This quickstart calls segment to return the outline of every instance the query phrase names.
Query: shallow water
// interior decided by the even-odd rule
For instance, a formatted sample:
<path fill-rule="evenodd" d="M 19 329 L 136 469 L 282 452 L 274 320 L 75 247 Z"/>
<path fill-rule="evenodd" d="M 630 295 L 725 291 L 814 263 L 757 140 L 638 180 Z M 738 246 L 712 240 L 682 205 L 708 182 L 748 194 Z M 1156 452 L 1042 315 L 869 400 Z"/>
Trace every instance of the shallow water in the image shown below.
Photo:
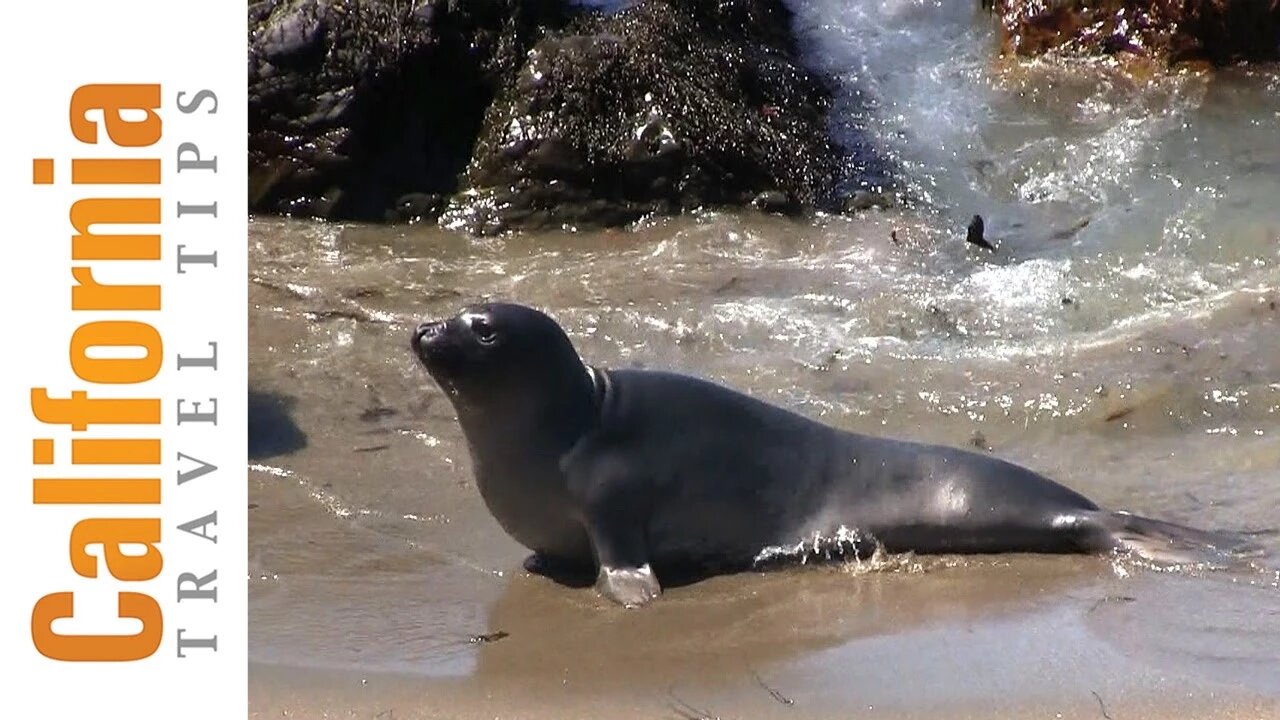
<path fill-rule="evenodd" d="M 845 428 L 964 445 L 977 438 L 992 451 L 1053 476 L 1105 504 L 1206 527 L 1259 530 L 1278 527 L 1277 470 L 1280 466 L 1280 315 L 1276 285 L 1214 291 L 1092 331 L 1058 331 L 1056 316 L 1085 310 L 1089 295 L 1064 308 L 1056 297 L 1025 307 L 1046 316 L 1044 332 L 963 334 L 927 309 L 936 302 L 973 325 L 1008 309 L 973 297 L 990 286 L 966 282 L 934 296 L 920 286 L 892 301 L 908 256 L 926 262 L 932 255 L 882 245 L 887 226 L 910 227 L 911 219 L 830 220 L 803 226 L 763 217 L 707 216 L 622 232 L 477 241 L 425 228 L 347 228 L 280 221 L 253 223 L 251 382 L 256 403 L 251 538 L 253 658 L 261 662 L 478 679 L 557 674 L 604 687 L 634 676 L 634 666 L 661 657 L 653 688 L 687 675 L 732 684 L 749 668 L 774 668 L 796 689 L 833 693 L 843 686 L 817 658 L 860 663 L 865 649 L 914 632 L 921 643 L 975 624 L 990 636 L 974 653 L 999 653 L 1008 628 L 1068 628 L 1049 654 L 1082 647 L 1121 662 L 1130 680 L 1170 668 L 1280 697 L 1273 669 L 1280 660 L 1280 593 L 1269 561 L 1280 556 L 1275 534 L 1258 537 L 1272 554 L 1253 569 L 1168 573 L 1099 558 L 957 558 L 898 563 L 867 576 L 823 568 L 737 576 L 672 590 L 654 610 L 620 616 L 588 589 L 563 588 L 518 569 L 525 551 L 501 534 L 473 488 L 467 455 L 449 405 L 414 363 L 407 338 L 418 316 L 440 316 L 477 297 L 512 298 L 552 309 L 593 363 L 677 368 L 715 378 Z M 937 683 L 935 702 L 1000 688 Z M 490 646 L 470 639 L 500 629 L 512 636 Z M 1009 661 L 1000 682 L 1017 684 L 1019 661 Z M 885 691 L 880 705 L 914 707 L 911 702 Z M 1001 270 L 975 261 L 969 279 Z M 923 661 L 902 649 L 901 662 Z"/>
<path fill-rule="evenodd" d="M 255 663 L 434 678 L 486 687 L 574 687 L 654 696 L 634 706 L 672 714 L 668 688 L 691 688 L 717 712 L 767 716 L 782 707 L 764 685 L 830 710 L 867 705 L 907 712 L 1008 700 L 1001 707 L 1045 707 L 1093 716 L 1095 691 L 1116 709 L 1143 696 L 1197 703 L 1213 697 L 1280 698 L 1280 535 L 1280 450 L 1280 75 L 1254 70 L 1144 77 L 1142 68 L 991 62 L 989 27 L 963 3 L 805 1 L 796 4 L 798 26 L 815 65 L 842 79 L 843 124 L 859 124 L 896 156 L 909 204 L 898 210 L 793 221 L 744 212 L 650 221 L 630 230 L 547 233 L 476 239 L 425 226 L 369 227 L 258 219 L 251 224 L 251 653 Z M 823 566 L 719 578 L 670 591 L 653 608 L 623 614 L 586 589 L 563 588 L 519 569 L 525 551 L 503 535 L 478 498 L 453 411 L 408 352 L 411 327 L 482 298 L 510 299 L 542 307 L 557 317 L 592 364 L 672 368 L 713 378 L 846 429 L 982 448 L 1051 476 L 1105 505 L 1202 527 L 1254 531 L 1268 555 L 1237 569 L 1155 568 L 1126 560 L 1086 557 L 897 558 L 876 569 Z M 975 211 L 984 214 L 995 255 L 965 246 L 962 229 Z M 472 639 L 499 630 L 510 634 L 491 643 Z M 923 688 L 906 669 L 933 679 Z"/>

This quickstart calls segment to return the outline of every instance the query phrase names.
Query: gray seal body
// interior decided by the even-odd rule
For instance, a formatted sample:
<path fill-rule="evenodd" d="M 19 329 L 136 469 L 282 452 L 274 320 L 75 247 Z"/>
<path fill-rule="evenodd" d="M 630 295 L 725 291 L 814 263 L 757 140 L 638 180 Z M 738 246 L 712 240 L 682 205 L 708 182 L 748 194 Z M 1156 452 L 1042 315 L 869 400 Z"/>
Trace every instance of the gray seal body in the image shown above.
<path fill-rule="evenodd" d="M 1156 559 L 1181 559 L 1186 550 L 1234 549 L 1241 539 L 1101 509 L 1087 498 L 1037 473 L 997 458 L 955 448 L 849 433 L 708 381 L 676 373 L 642 370 L 603 370 L 585 365 L 556 321 L 534 309 L 512 304 L 487 304 L 470 307 L 447 321 L 424 323 L 414 332 L 413 349 L 453 403 L 472 456 L 478 488 L 501 527 L 545 564 L 594 567 L 600 592 L 625 606 L 643 605 L 661 592 L 654 568 L 699 568 L 707 573 L 743 569 L 760 561 L 772 549 L 812 546 L 863 553 L 879 544 L 887 550 L 925 553 L 1090 552 L 1130 549 Z"/>

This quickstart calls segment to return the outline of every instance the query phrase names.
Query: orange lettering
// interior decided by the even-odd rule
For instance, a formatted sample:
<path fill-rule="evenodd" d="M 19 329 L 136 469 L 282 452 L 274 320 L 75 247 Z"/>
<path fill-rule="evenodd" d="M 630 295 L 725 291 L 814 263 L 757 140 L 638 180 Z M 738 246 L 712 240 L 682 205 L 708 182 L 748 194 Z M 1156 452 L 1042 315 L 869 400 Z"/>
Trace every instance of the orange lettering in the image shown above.
<path fill-rule="evenodd" d="M 70 211 L 70 221 L 77 234 L 72 237 L 72 259 L 77 261 L 98 260 L 159 260 L 161 256 L 161 239 L 159 234 L 137 235 L 95 235 L 90 231 L 94 224 L 159 224 L 161 220 L 161 200 L 154 198 L 109 199 L 95 198 L 79 200 L 72 205 Z"/>
<path fill-rule="evenodd" d="M 161 442 L 157 439 L 73 439 L 72 443 L 71 460 L 72 464 L 99 464 L 103 465 L 124 464 L 160 464 Z M 50 460 L 47 464 L 52 463 L 52 442 L 47 452 Z"/>
<path fill-rule="evenodd" d="M 87 111 L 97 109 L 103 111 L 103 123 L 112 142 L 121 147 L 140 147 L 152 145 L 160 139 L 162 130 L 162 120 L 155 111 L 161 105 L 161 87 L 157 84 L 93 84 L 79 87 L 73 94 L 70 103 L 70 127 L 74 136 L 83 143 L 98 144 L 98 125 L 87 118 Z M 121 115 L 121 110 L 139 110 L 145 112 L 145 118 L 135 121 L 125 120 Z"/>
<path fill-rule="evenodd" d="M 106 285 L 98 283 L 94 278 L 92 268 L 81 266 L 72 266 L 72 274 L 77 283 L 72 289 L 72 310 L 159 310 L 161 306 L 160 300 L 161 290 L 160 285 Z"/>
<path fill-rule="evenodd" d="M 147 381 L 155 377 L 161 368 L 163 343 L 160 334 L 149 324 L 133 321 L 102 321 L 82 324 L 72 336 L 70 346 L 70 362 L 72 370 L 80 378 L 89 382 L 105 384 L 133 384 Z M 146 349 L 146 354 L 139 358 L 90 358 L 86 352 L 93 347 L 133 347 Z"/>
<path fill-rule="evenodd" d="M 57 619 L 74 617 L 74 594 L 69 592 L 47 594 L 38 601 L 32 611 L 31 628 L 33 643 L 40 653 L 52 659 L 66 661 L 130 661 L 143 659 L 155 653 L 161 643 L 163 628 L 163 615 L 159 605 L 152 597 L 140 593 L 124 592 L 118 593 L 118 617 L 123 618 L 134 618 L 142 621 L 143 629 L 134 635 L 60 635 L 52 631 L 52 622 Z"/>
<path fill-rule="evenodd" d="M 69 424 L 72 430 L 84 431 L 92 424 L 158 424 L 161 419 L 160 399 L 126 398 L 89 398 L 86 391 L 73 391 L 70 398 L 51 398 L 46 388 L 33 388 L 30 395 L 33 415 L 40 421 L 47 424 Z"/>
<path fill-rule="evenodd" d="M 34 478 L 33 483 L 33 504 L 159 504 L 161 500 L 161 483 L 159 478 L 112 478 L 92 479 L 70 478 Z"/>
<path fill-rule="evenodd" d="M 159 519 L 98 518 L 82 520 L 73 527 L 70 537 L 70 555 L 72 568 L 82 576 L 95 579 L 98 575 L 98 560 L 86 550 L 88 545 L 99 544 L 103 545 L 103 558 L 110 574 L 117 579 L 125 581 L 143 581 L 157 577 L 163 566 L 163 557 L 154 544 L 160 542 L 161 528 Z M 146 552 L 141 556 L 126 555 L 120 551 L 121 544 L 139 544 L 147 546 Z"/>

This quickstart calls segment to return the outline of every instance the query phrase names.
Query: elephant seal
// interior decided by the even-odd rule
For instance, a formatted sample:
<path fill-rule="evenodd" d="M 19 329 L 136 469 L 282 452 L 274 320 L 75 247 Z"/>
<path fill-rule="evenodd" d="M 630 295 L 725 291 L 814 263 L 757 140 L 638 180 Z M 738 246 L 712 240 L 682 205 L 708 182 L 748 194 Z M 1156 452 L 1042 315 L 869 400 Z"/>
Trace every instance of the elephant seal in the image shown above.
<path fill-rule="evenodd" d="M 1084 553 L 1128 549 L 1155 559 L 1180 557 L 1179 550 L 1209 550 L 1237 545 L 1236 538 L 1099 508 L 1087 498 L 1030 470 L 990 456 L 954 448 L 848 433 L 708 381 L 670 372 L 643 370 L 605 370 L 584 364 L 563 329 L 544 313 L 521 305 L 493 303 L 468 307 L 450 320 L 421 323 L 413 334 L 412 349 L 453 403 L 473 460 L 476 483 L 488 508 L 507 533 L 536 554 L 531 559 L 554 566 L 575 565 L 597 569 L 597 590 L 624 606 L 644 605 L 662 592 L 655 569 L 693 566 L 712 572 L 749 568 L 780 548 L 854 546 L 860 554 L 877 543 L 889 552 L 950 553 Z"/>

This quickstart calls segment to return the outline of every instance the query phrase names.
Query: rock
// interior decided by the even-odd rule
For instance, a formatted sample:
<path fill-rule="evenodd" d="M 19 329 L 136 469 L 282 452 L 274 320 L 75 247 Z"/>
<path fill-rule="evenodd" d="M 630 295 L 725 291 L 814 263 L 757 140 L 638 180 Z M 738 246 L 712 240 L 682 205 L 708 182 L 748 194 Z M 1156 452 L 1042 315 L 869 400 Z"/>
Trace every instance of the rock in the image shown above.
<path fill-rule="evenodd" d="M 846 199 L 844 203 L 844 210 L 849 213 L 860 212 L 874 208 L 887 208 L 893 206 L 893 200 L 887 193 L 870 191 L 865 189 L 859 189 Z"/>
<path fill-rule="evenodd" d="M 779 190 L 768 190 L 760 193 L 752 200 L 752 206 L 763 212 L 787 215 L 797 214 L 800 210 L 800 206 L 786 193 Z"/>
<path fill-rule="evenodd" d="M 1240 61 L 1280 61 L 1280 3 L 1275 0 L 1200 0 L 1188 3 L 1183 15 L 1181 28 L 1183 44 L 1175 49 L 1173 60 L 1206 59 L 1216 64 Z"/>
<path fill-rule="evenodd" d="M 416 222 L 428 218 L 433 219 L 439 215 L 444 205 L 444 199 L 440 194 L 417 193 L 408 193 L 397 199 L 391 209 L 387 211 L 385 218 L 386 222 Z"/>
<path fill-rule="evenodd" d="M 1000 21 L 1002 52 L 1032 57 L 1049 52 L 1069 55 L 1094 56 L 1124 53 L 1147 57 L 1163 62 L 1208 61 L 1215 64 L 1280 59 L 1280 4 L 1272 0 L 1138 0 L 996 0 L 991 4 L 984 1 L 984 7 L 992 6 Z"/>
<path fill-rule="evenodd" d="M 706 206 L 745 206 L 757 200 L 778 211 L 841 207 L 838 191 L 856 166 L 831 142 L 826 122 L 831 95 L 822 81 L 799 63 L 785 0 L 641 0 L 613 13 L 552 0 L 267 0 L 250 4 L 249 123 L 251 210 L 328 218 L 395 221 L 433 218 L 444 210 L 441 223 L 479 233 L 545 226 L 620 225 L 652 213 L 674 213 Z"/>
<path fill-rule="evenodd" d="M 252 211 L 374 220 L 401 216 L 397 200 L 409 194 L 446 195 L 458 190 L 458 178 L 469 160 L 471 147 L 493 95 L 524 60 L 525 51 L 546 31 L 565 22 L 566 10 L 562 0 L 434 0 L 399 2 L 385 0 L 268 0 L 249 4 L 249 122 L 250 206 Z"/>
<path fill-rule="evenodd" d="M 477 192 L 455 197 L 446 222 L 480 233 L 517 227 L 627 223 L 650 213 L 673 213 L 704 206 L 743 206 L 762 196 L 787 198 L 769 207 L 830 207 L 842 168 L 842 152 L 830 142 L 826 122 L 830 95 L 823 83 L 798 63 L 790 29 L 790 14 L 780 0 L 642 0 L 617 13 L 583 13 L 560 32 L 550 33 L 528 50 L 525 61 L 489 109 L 467 172 L 467 181 Z"/>

